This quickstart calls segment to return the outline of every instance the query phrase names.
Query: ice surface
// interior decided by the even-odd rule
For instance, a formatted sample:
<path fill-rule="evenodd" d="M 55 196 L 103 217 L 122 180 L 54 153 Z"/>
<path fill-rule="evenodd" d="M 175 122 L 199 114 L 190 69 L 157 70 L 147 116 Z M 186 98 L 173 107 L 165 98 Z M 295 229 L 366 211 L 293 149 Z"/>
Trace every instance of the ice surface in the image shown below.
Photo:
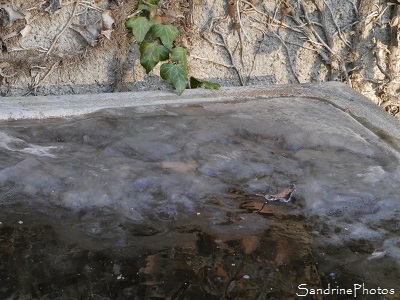
<path fill-rule="evenodd" d="M 293 198 L 304 202 L 304 212 L 319 245 L 340 247 L 354 241 L 369 241 L 372 246 L 367 256 L 377 260 L 383 257 L 399 262 L 400 171 L 399 154 L 369 129 L 350 115 L 326 103 L 306 98 L 274 98 L 238 103 L 156 107 L 108 110 L 83 117 L 62 120 L 18 121 L 0 123 L 0 204 L 5 219 L 5 210 L 27 206 L 33 211 L 36 207 L 48 215 L 57 215 L 58 210 L 71 212 L 81 216 L 79 220 L 85 234 L 106 238 L 118 233 L 118 242 L 123 243 L 124 232 L 117 228 L 118 222 L 126 222 L 125 228 L 138 235 L 164 234 L 177 224 L 188 223 L 203 226 L 210 233 L 224 236 L 263 231 L 269 225 L 257 214 L 240 214 L 240 223 L 226 224 L 227 212 L 241 213 L 240 207 L 231 192 L 263 202 L 256 194 L 273 194 L 293 184 L 297 187 Z"/>

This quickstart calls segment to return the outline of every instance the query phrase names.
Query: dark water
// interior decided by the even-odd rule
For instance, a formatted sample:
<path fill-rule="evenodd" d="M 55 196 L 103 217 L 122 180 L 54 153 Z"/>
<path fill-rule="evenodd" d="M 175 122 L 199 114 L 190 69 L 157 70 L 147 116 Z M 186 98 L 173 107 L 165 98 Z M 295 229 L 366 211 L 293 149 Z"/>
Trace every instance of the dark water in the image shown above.
<path fill-rule="evenodd" d="M 353 299 L 356 291 L 359 299 L 397 299 L 400 291 L 400 252 L 399 155 L 368 130 L 347 115 L 314 101 L 271 99 L 267 106 L 263 101 L 239 104 L 111 110 L 75 119 L 2 122 L 0 129 L 0 299 L 294 299 Z M 312 295 L 312 289 L 325 289 L 331 287 L 328 295 Z M 338 288 L 351 290 L 353 294 L 338 295 Z"/>

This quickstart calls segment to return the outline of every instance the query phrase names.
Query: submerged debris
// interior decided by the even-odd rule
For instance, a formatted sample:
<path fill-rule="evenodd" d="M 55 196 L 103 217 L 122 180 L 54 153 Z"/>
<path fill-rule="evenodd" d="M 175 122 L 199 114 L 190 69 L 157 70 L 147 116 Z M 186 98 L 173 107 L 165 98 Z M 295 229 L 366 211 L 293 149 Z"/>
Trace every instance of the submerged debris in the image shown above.
<path fill-rule="evenodd" d="M 295 192 L 296 188 L 295 184 L 292 184 L 291 187 L 285 189 L 280 192 L 277 193 L 272 195 L 267 195 L 257 194 L 255 195 L 263 197 L 268 201 L 274 201 L 289 202 L 292 198 L 293 193 Z"/>

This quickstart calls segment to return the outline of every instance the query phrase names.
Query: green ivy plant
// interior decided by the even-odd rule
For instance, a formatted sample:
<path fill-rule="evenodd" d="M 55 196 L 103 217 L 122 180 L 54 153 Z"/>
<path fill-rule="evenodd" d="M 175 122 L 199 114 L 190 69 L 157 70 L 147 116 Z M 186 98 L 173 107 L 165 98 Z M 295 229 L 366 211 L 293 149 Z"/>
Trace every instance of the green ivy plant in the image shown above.
<path fill-rule="evenodd" d="M 160 68 L 160 76 L 175 88 L 180 96 L 188 85 L 192 88 L 203 87 L 207 89 L 220 89 L 219 84 L 201 80 L 193 77 L 188 78 L 187 51 L 185 47 L 176 47 L 173 42 L 178 38 L 179 34 L 178 30 L 175 25 L 157 24 L 154 23 L 153 16 L 157 13 L 158 7 L 158 0 L 139 0 L 138 10 L 141 11 L 140 15 L 129 18 L 126 22 L 126 27 L 130 29 L 140 47 L 140 52 L 141 56 L 140 63 L 145 69 L 147 74 L 152 71 L 155 66 L 161 61 L 165 61 Z"/>

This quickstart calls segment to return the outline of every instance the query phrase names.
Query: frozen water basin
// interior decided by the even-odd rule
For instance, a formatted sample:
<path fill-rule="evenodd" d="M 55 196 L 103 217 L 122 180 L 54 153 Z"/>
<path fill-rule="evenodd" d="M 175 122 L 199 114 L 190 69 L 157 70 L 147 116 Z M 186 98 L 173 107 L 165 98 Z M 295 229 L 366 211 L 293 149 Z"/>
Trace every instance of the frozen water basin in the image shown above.
<path fill-rule="evenodd" d="M 113 99 L 119 95 L 105 95 L 97 112 L 93 107 L 93 96 L 85 103 L 80 102 L 84 96 L 69 97 L 69 110 L 51 97 L 27 105 L 24 99 L 4 100 L 0 127 L 0 226 L 1 250 L 0 289 L 4 299 L 16 299 L 29 295 L 35 299 L 71 298 L 116 299 L 189 298 L 199 295 L 203 299 L 216 297 L 282 299 L 305 291 L 297 288 L 302 283 L 317 288 L 332 285 L 350 289 L 356 284 L 365 284 L 369 289 L 385 288 L 400 293 L 400 202 L 398 194 L 400 179 L 399 148 L 400 125 L 343 84 L 331 83 L 322 85 L 283 86 L 225 90 L 217 92 L 190 92 L 181 99 L 170 94 L 121 94 L 122 101 Z M 14 109 L 10 103 L 17 103 L 25 109 Z"/>

